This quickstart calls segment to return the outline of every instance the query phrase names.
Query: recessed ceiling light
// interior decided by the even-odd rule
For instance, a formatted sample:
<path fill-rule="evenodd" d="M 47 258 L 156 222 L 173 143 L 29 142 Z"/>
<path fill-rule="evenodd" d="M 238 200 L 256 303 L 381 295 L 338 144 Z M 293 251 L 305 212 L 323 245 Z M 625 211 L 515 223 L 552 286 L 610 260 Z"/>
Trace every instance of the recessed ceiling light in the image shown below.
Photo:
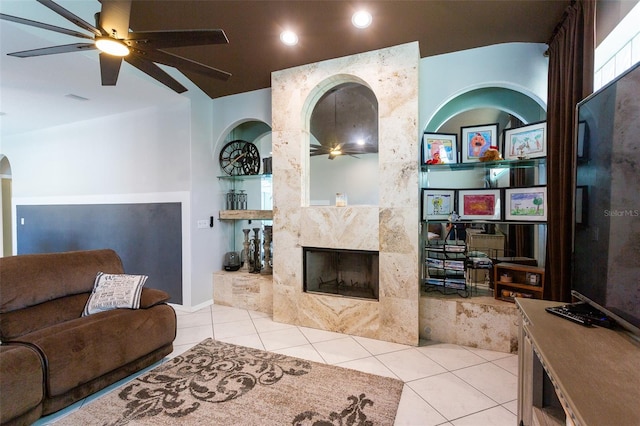
<path fill-rule="evenodd" d="M 372 22 L 372 16 L 369 12 L 365 11 L 358 11 L 352 15 L 352 22 L 355 27 L 360 29 L 367 28 Z"/>
<path fill-rule="evenodd" d="M 289 30 L 284 30 L 280 35 L 280 39 L 285 45 L 292 46 L 297 44 L 298 42 L 298 37 L 293 31 Z"/>

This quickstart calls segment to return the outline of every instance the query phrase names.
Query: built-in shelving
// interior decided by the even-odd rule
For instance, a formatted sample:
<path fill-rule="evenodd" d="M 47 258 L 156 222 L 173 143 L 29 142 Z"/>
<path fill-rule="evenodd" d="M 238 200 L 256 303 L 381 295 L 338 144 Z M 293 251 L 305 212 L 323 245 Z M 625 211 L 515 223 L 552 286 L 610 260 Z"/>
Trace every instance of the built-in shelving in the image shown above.
<path fill-rule="evenodd" d="M 272 174 L 257 174 L 253 175 L 228 175 L 218 176 L 216 177 L 220 180 L 227 181 L 237 181 L 250 180 L 266 178 L 271 178 Z"/>
<path fill-rule="evenodd" d="M 273 210 L 219 210 L 219 219 L 222 220 L 273 220 Z"/>
<path fill-rule="evenodd" d="M 546 157 L 544 158 L 513 160 L 501 160 L 489 162 L 476 162 L 464 163 L 442 164 L 422 164 L 421 168 L 423 172 L 440 172 L 464 170 L 483 169 L 508 169 L 531 168 L 535 168 L 541 166 L 546 165 Z"/>

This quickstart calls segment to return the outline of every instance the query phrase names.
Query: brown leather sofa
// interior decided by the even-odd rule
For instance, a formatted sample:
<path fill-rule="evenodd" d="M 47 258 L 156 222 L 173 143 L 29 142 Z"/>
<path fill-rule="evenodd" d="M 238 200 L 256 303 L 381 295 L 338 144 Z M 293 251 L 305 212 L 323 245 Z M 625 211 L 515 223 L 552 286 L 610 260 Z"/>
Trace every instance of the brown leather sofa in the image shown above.
<path fill-rule="evenodd" d="M 166 292 L 148 287 L 143 288 L 139 309 L 115 309 L 83 317 L 82 312 L 91 292 L 97 272 L 117 274 L 124 273 L 121 259 L 112 249 L 59 253 L 22 255 L 0 258 L 0 411 L 0 424 L 29 424 L 41 416 L 53 413 L 121 379 L 162 359 L 172 351 L 176 332 L 176 318 L 174 309 L 167 304 L 169 296 Z M 152 277 L 146 284 L 152 286 Z"/>

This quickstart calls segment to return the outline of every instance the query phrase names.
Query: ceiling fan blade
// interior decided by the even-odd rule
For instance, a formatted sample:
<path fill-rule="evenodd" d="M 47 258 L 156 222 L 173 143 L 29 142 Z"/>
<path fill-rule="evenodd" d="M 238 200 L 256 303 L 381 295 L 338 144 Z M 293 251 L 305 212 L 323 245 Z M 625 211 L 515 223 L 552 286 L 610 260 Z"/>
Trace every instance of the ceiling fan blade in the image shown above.
<path fill-rule="evenodd" d="M 0 19 L 31 26 L 60 33 L 76 37 L 88 39 L 93 40 L 93 37 L 76 31 L 60 27 L 39 22 L 27 19 L 4 14 L 0 13 Z"/>
<path fill-rule="evenodd" d="M 152 62 L 131 54 L 125 57 L 125 61 L 132 65 L 140 70 L 178 93 L 182 93 L 188 90 L 185 87 L 172 77 L 155 64 Z"/>
<path fill-rule="evenodd" d="M 10 53 L 7 54 L 10 56 L 25 58 L 30 57 L 47 55 L 64 53 L 75 52 L 95 49 L 95 43 L 76 43 L 74 44 L 70 44 L 37 49 L 30 50 Z"/>
<path fill-rule="evenodd" d="M 127 39 L 136 42 L 135 46 L 141 49 L 150 48 L 158 49 L 176 47 L 219 44 L 228 44 L 229 41 L 224 31 L 220 29 L 214 29 L 212 30 L 190 30 L 158 31 L 136 32 L 129 33 Z"/>
<path fill-rule="evenodd" d="M 99 30 L 92 25 L 51 0 L 37 0 L 38 2 L 47 7 L 56 13 L 73 23 L 77 26 L 86 30 L 96 35 L 97 36 L 101 36 L 102 34 Z"/>
<path fill-rule="evenodd" d="M 99 17 L 99 25 L 101 29 L 107 33 L 107 35 L 122 39 L 128 39 L 129 31 L 129 25 L 131 6 L 131 0 L 102 0 L 102 8 Z"/>
<path fill-rule="evenodd" d="M 226 81 L 231 75 L 231 74 L 203 64 L 174 54 L 158 50 L 151 50 L 149 51 L 145 51 L 145 58 L 157 63 L 174 67 L 182 71 L 189 71 L 210 77 Z"/>
<path fill-rule="evenodd" d="M 116 85 L 122 61 L 122 57 L 115 56 L 103 53 L 100 53 L 99 57 L 100 61 L 101 79 L 103 86 L 112 86 Z"/>

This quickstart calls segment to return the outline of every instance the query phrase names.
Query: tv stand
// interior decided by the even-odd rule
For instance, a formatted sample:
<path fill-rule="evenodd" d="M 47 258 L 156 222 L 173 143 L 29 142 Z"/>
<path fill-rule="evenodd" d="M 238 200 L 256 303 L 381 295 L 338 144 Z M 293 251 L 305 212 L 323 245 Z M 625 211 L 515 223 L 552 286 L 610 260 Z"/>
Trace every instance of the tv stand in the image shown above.
<path fill-rule="evenodd" d="M 516 298 L 516 303 L 521 315 L 519 338 L 518 413 L 518 424 L 523 426 L 553 424 L 562 425 L 640 425 L 640 407 L 637 387 L 640 382 L 640 345 L 621 330 L 598 327 L 584 327 L 546 312 L 545 308 L 562 305 L 557 302 L 520 298 Z"/>

